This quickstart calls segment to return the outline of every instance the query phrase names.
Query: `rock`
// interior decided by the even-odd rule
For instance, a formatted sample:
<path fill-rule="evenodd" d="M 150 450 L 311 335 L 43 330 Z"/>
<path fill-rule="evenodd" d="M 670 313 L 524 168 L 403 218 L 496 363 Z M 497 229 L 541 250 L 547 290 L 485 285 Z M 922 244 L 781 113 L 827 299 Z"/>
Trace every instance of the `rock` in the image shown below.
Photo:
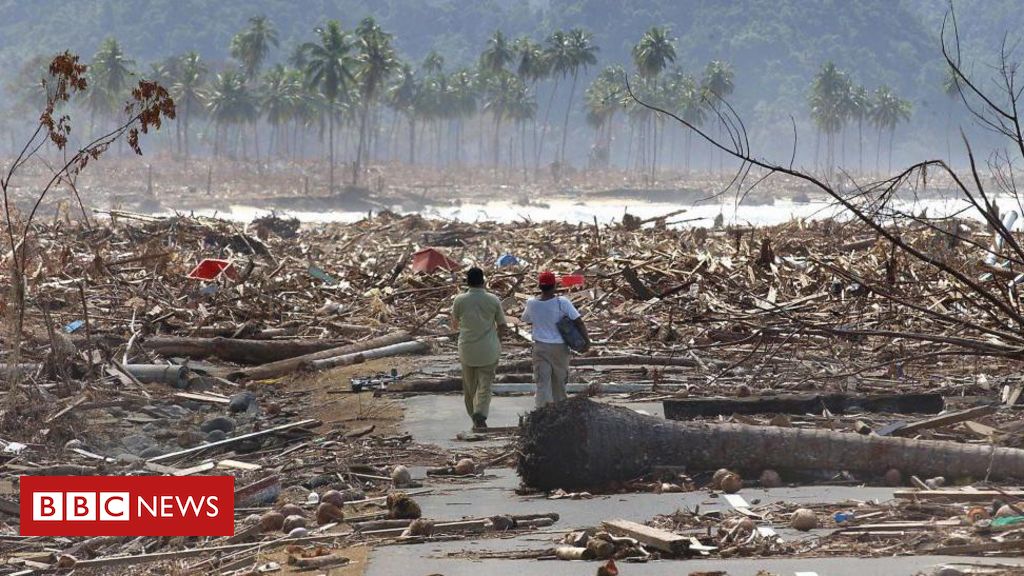
<path fill-rule="evenodd" d="M 303 538 L 309 535 L 308 530 L 304 527 L 296 527 L 288 532 L 288 537 L 293 538 Z"/>
<path fill-rule="evenodd" d="M 405 487 L 411 483 L 411 474 L 407 467 L 398 464 L 391 473 L 391 477 L 395 487 Z"/>
<path fill-rule="evenodd" d="M 454 470 L 457 475 L 469 475 L 474 473 L 476 468 L 475 463 L 472 459 L 468 458 L 463 458 L 456 463 Z"/>
<path fill-rule="evenodd" d="M 279 512 L 273 511 L 265 512 L 260 518 L 259 523 L 261 529 L 265 532 L 278 531 L 282 529 L 285 521 L 285 516 Z"/>
<path fill-rule="evenodd" d="M 734 473 L 730 473 L 723 476 L 720 482 L 720 484 L 722 491 L 728 494 L 733 494 L 738 492 L 742 489 L 743 483 L 739 475 Z"/>
<path fill-rule="evenodd" d="M 61 554 L 58 559 L 56 565 L 58 569 L 63 569 L 65 570 L 73 568 L 77 563 L 77 558 L 69 554 Z"/>
<path fill-rule="evenodd" d="M 884 479 L 886 486 L 893 487 L 897 487 L 903 485 L 902 473 L 897 469 L 891 468 L 884 474 Z"/>
<path fill-rule="evenodd" d="M 284 531 L 289 533 L 296 528 L 306 528 L 307 524 L 307 520 L 303 516 L 297 515 L 290 515 L 285 517 L 282 528 Z"/>
<path fill-rule="evenodd" d="M 800 531 L 808 531 L 818 527 L 818 518 L 812 510 L 802 508 L 797 510 L 791 515 L 790 526 L 793 528 Z"/>
<path fill-rule="evenodd" d="M 64 450 L 70 451 L 77 448 L 79 449 L 83 447 L 83 442 L 78 439 L 71 439 L 66 442 L 64 446 Z"/>
<path fill-rule="evenodd" d="M 150 437 L 140 434 L 133 434 L 123 438 L 121 441 L 122 445 L 131 453 L 140 455 L 149 448 L 153 447 L 154 442 Z"/>
<path fill-rule="evenodd" d="M 200 444 L 205 440 L 205 435 L 193 430 L 187 430 L 181 433 L 177 438 L 177 444 L 183 448 L 190 448 Z"/>
<path fill-rule="evenodd" d="M 739 398 L 748 397 L 751 395 L 751 391 L 749 387 L 745 384 L 741 384 L 741 385 L 737 387 L 736 393 Z"/>
<path fill-rule="evenodd" d="M 296 516 L 305 517 L 305 511 L 299 506 L 295 504 L 289 503 L 280 507 L 279 510 L 285 517 L 292 516 Z"/>
<path fill-rule="evenodd" d="M 256 524 L 260 522 L 260 516 L 254 513 L 247 516 L 243 521 L 243 525 L 251 525 Z"/>
<path fill-rule="evenodd" d="M 341 508 L 329 503 L 323 502 L 316 508 L 316 520 L 318 525 L 323 525 L 335 522 L 340 522 L 344 520 L 344 514 Z"/>
<path fill-rule="evenodd" d="M 211 443 L 221 441 L 227 438 L 227 434 L 222 430 L 216 429 L 211 431 L 206 435 L 205 440 L 206 442 Z"/>
<path fill-rule="evenodd" d="M 949 565 L 944 565 L 936 568 L 933 573 L 933 576 L 963 576 L 967 573 L 959 568 Z"/>
<path fill-rule="evenodd" d="M 158 446 L 153 446 L 143 451 L 139 456 L 140 458 L 145 459 L 152 458 L 163 455 L 166 452 Z"/>
<path fill-rule="evenodd" d="M 516 527 L 517 523 L 513 517 L 509 515 L 497 515 L 489 518 L 493 530 L 498 531 L 507 531 Z"/>
<path fill-rule="evenodd" d="M 215 430 L 219 430 L 226 433 L 232 432 L 235 428 L 235 422 L 230 418 L 222 416 L 218 416 L 209 419 L 203 422 L 200 427 L 201 431 L 208 433 Z"/>
<path fill-rule="evenodd" d="M 785 427 L 787 428 L 792 426 L 791 420 L 788 415 L 784 414 L 777 414 L 771 418 L 769 422 L 771 426 L 781 427 Z"/>
<path fill-rule="evenodd" d="M 117 455 L 116 459 L 118 463 L 125 465 L 131 465 L 142 462 L 143 459 L 139 456 L 133 454 L 127 453 L 122 453 Z"/>
<path fill-rule="evenodd" d="M 230 397 L 230 400 L 228 406 L 229 411 L 233 413 L 245 412 L 255 400 L 255 395 L 250 392 L 241 392 Z"/>
<path fill-rule="evenodd" d="M 264 407 L 264 411 L 266 415 L 272 417 L 277 415 L 281 413 L 281 408 L 280 404 L 269 402 Z"/>
<path fill-rule="evenodd" d="M 775 470 L 767 469 L 762 472 L 759 480 L 762 487 L 767 488 L 776 488 L 782 486 L 783 482 L 780 475 Z"/>

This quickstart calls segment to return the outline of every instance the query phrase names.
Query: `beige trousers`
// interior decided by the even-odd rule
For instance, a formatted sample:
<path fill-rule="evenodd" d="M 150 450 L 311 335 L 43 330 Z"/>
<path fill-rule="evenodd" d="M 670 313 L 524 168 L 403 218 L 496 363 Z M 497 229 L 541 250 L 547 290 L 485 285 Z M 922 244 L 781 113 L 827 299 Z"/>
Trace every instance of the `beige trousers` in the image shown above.
<path fill-rule="evenodd" d="M 561 401 L 567 399 L 566 384 L 568 379 L 570 354 L 569 347 L 565 344 L 555 344 L 539 342 L 535 342 L 533 346 L 533 355 L 534 377 L 536 388 L 536 406 L 540 407 L 549 403 Z"/>
<path fill-rule="evenodd" d="M 470 416 L 479 415 L 485 418 L 488 416 L 492 392 L 492 386 L 495 376 L 497 363 L 487 366 L 474 366 L 462 365 L 464 399 L 467 412 Z"/>

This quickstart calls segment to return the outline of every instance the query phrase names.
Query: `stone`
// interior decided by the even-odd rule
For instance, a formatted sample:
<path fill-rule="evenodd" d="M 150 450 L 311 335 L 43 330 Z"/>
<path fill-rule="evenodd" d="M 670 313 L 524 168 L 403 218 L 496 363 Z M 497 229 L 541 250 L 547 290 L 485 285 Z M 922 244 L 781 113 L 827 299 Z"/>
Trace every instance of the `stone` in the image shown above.
<path fill-rule="evenodd" d="M 208 433 L 215 430 L 219 430 L 226 433 L 232 432 L 235 428 L 235 422 L 230 418 L 222 416 L 217 416 L 204 421 L 200 426 L 200 430 L 205 433 Z"/>
<path fill-rule="evenodd" d="M 145 460 L 146 459 L 155 457 L 163 455 L 166 452 L 158 446 L 153 446 L 148 448 L 138 455 Z"/>
<path fill-rule="evenodd" d="M 130 465 L 138 463 L 142 461 L 142 457 L 133 454 L 127 453 L 122 453 L 117 455 L 116 459 L 118 463 L 125 465 Z"/>
<path fill-rule="evenodd" d="M 149 448 L 153 447 L 154 443 L 153 439 L 143 434 L 133 434 L 123 438 L 121 442 L 124 447 L 131 453 L 140 455 Z"/>
<path fill-rule="evenodd" d="M 230 397 L 228 408 L 231 413 L 245 412 L 255 400 L 255 395 L 250 392 L 241 392 Z"/>
<path fill-rule="evenodd" d="M 218 429 L 216 429 L 209 432 L 206 436 L 205 441 L 211 443 L 223 440 L 227 438 L 227 434 L 223 431 Z"/>
<path fill-rule="evenodd" d="M 305 528 L 307 524 L 307 520 L 303 516 L 295 515 L 290 515 L 285 517 L 283 525 L 283 530 L 289 533 L 296 528 Z"/>
<path fill-rule="evenodd" d="M 198 445 L 204 441 L 205 435 L 199 433 L 193 430 L 186 430 L 179 435 L 176 440 L 178 445 L 183 448 L 190 448 Z"/>
<path fill-rule="evenodd" d="M 392 480 L 395 486 L 399 488 L 407 486 L 411 483 L 411 474 L 407 467 L 403 465 L 398 465 L 392 470 L 391 475 Z"/>

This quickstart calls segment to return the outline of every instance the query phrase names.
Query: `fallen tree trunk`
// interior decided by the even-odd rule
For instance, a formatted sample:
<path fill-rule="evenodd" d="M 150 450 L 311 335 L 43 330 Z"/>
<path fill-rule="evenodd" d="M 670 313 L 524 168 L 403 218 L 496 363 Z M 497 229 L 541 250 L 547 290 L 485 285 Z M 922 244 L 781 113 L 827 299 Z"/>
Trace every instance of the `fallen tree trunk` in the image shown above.
<path fill-rule="evenodd" d="M 145 383 L 159 383 L 169 385 L 178 389 L 183 389 L 188 388 L 189 382 L 189 370 L 186 366 L 159 364 L 128 364 L 123 366 L 123 369 L 140 382 Z"/>
<path fill-rule="evenodd" d="M 653 466 L 685 466 L 689 472 L 725 468 L 756 474 L 767 468 L 778 470 L 842 470 L 883 475 L 889 468 L 897 468 L 905 475 L 942 476 L 952 479 L 969 477 L 999 480 L 1024 477 L 1024 450 L 947 442 L 859 435 L 825 430 L 751 426 L 735 424 L 686 424 L 639 414 L 629 409 L 602 404 L 579 397 L 540 408 L 529 415 L 520 435 L 518 471 L 525 485 L 540 489 L 581 489 L 603 487 L 642 476 Z"/>
<path fill-rule="evenodd" d="M 317 360 L 361 352 L 372 349 L 408 341 L 413 338 L 405 332 L 397 332 L 392 334 L 322 351 L 259 365 L 232 373 L 228 377 L 234 380 L 255 380 L 275 378 L 295 371 L 308 364 Z"/>
<path fill-rule="evenodd" d="M 143 348 L 166 357 L 180 356 L 195 359 L 201 359 L 214 356 L 226 361 L 244 364 L 259 364 L 282 360 L 337 348 L 351 344 L 345 341 L 301 339 L 268 340 L 246 339 L 236 339 L 220 337 L 209 338 L 167 337 L 160 336 L 147 339 L 142 344 Z"/>
<path fill-rule="evenodd" d="M 636 355 L 617 355 L 613 356 L 574 356 L 570 358 L 570 366 L 575 367 L 606 366 L 646 367 L 651 366 L 695 367 L 700 368 L 701 364 L 692 358 L 681 357 Z M 531 372 L 533 368 L 533 360 L 521 360 L 499 364 L 497 372 L 501 373 L 518 372 Z M 704 365 L 709 366 L 724 367 L 725 363 L 721 361 L 712 359 L 702 359 Z"/>
<path fill-rule="evenodd" d="M 669 399 L 663 401 L 665 417 L 672 420 L 680 420 L 698 417 L 714 417 L 719 415 L 780 413 L 791 414 L 821 413 L 824 408 L 835 414 L 859 411 L 910 414 L 914 413 L 937 414 L 944 409 L 943 395 L 936 393 L 924 393 L 881 395 L 851 395 L 840 393 L 828 394 L 778 395 L 735 398 L 701 398 Z"/>
<path fill-rule="evenodd" d="M 399 355 L 423 353 L 429 350 L 429 345 L 421 341 L 416 340 L 407 342 L 403 342 L 359 352 L 310 361 L 307 366 L 313 370 L 322 370 L 361 363 L 373 359 Z"/>

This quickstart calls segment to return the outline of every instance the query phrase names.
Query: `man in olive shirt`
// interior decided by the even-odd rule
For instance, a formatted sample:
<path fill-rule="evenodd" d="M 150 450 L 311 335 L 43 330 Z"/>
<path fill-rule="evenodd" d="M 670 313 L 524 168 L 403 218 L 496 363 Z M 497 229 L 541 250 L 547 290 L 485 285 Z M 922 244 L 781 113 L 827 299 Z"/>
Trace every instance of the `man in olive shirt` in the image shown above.
<path fill-rule="evenodd" d="M 479 268 L 474 267 L 467 272 L 466 279 L 468 290 L 456 297 L 451 313 L 452 328 L 459 331 L 458 347 L 462 369 L 464 398 L 467 411 L 477 428 L 485 428 L 491 397 L 491 390 L 500 353 L 499 330 L 503 335 L 507 327 L 506 319 L 499 299 L 485 289 L 484 272 Z"/>

